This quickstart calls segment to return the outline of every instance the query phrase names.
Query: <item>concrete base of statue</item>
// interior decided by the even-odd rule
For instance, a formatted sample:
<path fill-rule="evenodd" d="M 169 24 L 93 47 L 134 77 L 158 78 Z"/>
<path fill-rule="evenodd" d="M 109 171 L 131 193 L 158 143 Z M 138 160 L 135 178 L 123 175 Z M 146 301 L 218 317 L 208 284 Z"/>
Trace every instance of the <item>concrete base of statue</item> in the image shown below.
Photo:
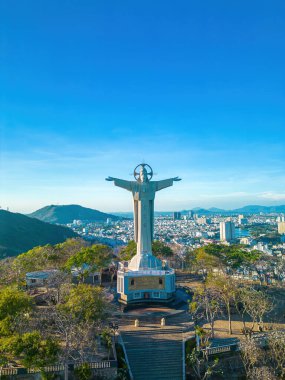
<path fill-rule="evenodd" d="M 124 304 L 159 303 L 168 303 L 173 300 L 175 293 L 175 271 L 166 265 L 163 265 L 161 261 L 151 254 L 150 255 L 140 256 L 136 255 L 129 263 L 120 263 L 117 275 L 117 290 L 119 297 L 119 301 Z"/>

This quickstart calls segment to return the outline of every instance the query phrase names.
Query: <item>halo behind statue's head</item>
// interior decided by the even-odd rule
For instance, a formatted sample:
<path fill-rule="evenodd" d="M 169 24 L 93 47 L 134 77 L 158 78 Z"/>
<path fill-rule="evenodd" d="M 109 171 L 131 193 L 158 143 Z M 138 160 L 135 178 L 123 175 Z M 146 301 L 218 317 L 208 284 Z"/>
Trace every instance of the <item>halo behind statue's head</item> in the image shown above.
<path fill-rule="evenodd" d="M 137 165 L 135 169 L 134 170 L 134 177 L 137 181 L 138 182 L 142 183 L 149 182 L 153 176 L 153 171 L 151 167 L 147 164 L 143 163 L 138 165 Z"/>

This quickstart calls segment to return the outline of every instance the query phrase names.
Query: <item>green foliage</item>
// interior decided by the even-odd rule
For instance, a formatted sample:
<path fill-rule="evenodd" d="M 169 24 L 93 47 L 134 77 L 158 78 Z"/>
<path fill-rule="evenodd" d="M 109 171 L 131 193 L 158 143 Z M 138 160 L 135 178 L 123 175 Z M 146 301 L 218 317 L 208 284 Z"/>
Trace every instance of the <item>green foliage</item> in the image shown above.
<path fill-rule="evenodd" d="M 162 242 L 157 240 L 152 242 L 152 251 L 154 256 L 161 258 L 169 258 L 173 257 L 173 252 L 171 248 Z M 128 242 L 127 246 L 122 249 L 119 256 L 121 260 L 127 261 L 131 260 L 134 255 L 136 254 L 137 250 L 137 246 L 136 241 L 132 240 Z"/>
<path fill-rule="evenodd" d="M 137 245 L 135 241 L 133 240 L 132 240 L 128 242 L 127 246 L 123 248 L 120 252 L 119 256 L 120 260 L 124 261 L 128 261 L 132 259 L 132 258 L 136 253 L 137 249 Z"/>
<path fill-rule="evenodd" d="M 87 266 L 82 273 L 82 278 L 86 277 L 90 273 L 97 271 L 101 272 L 104 268 L 108 267 L 112 260 L 112 252 L 111 248 L 105 245 L 97 244 L 90 247 L 83 248 L 68 259 L 65 266 L 67 270 L 71 270 L 73 268 L 81 268 Z"/>
<path fill-rule="evenodd" d="M 185 350 L 186 356 L 191 353 L 194 348 L 196 348 L 196 341 L 195 337 L 193 337 L 189 339 L 185 342 Z"/>
<path fill-rule="evenodd" d="M 40 369 L 45 366 L 50 365 L 55 363 L 57 359 L 59 351 L 59 345 L 57 341 L 51 338 L 43 339 L 42 338 L 39 332 L 35 331 L 34 332 L 26 333 L 21 336 L 17 339 L 13 348 L 15 355 L 20 356 L 22 362 L 25 367 L 30 368 L 36 368 Z"/>
<path fill-rule="evenodd" d="M 24 292 L 19 290 L 12 287 L 5 287 L 0 290 L 0 334 L 6 335 L 12 334 L 16 327 L 16 323 L 19 318 L 28 318 L 28 313 L 32 311 L 33 306 L 33 302 L 31 298 Z"/>
<path fill-rule="evenodd" d="M 195 250 L 196 256 L 196 261 L 199 267 L 203 267 L 209 270 L 214 267 L 219 268 L 227 267 L 234 270 L 244 266 L 248 266 L 254 263 L 261 257 L 262 253 L 256 250 L 250 251 L 242 245 L 230 245 L 230 246 L 215 244 L 210 244 Z"/>
<path fill-rule="evenodd" d="M 189 309 L 190 313 L 194 314 L 197 310 L 198 308 L 198 303 L 195 301 L 193 301 L 189 303 Z"/>
<path fill-rule="evenodd" d="M 56 268 L 61 269 L 70 256 L 77 254 L 85 245 L 85 242 L 80 239 L 69 239 L 62 243 L 54 245 L 47 244 L 49 245 L 35 247 L 32 249 L 22 254 L 15 258 L 12 265 L 14 270 L 18 273 L 20 279 L 23 279 L 26 273 L 29 272 L 40 270 L 52 269 Z"/>
<path fill-rule="evenodd" d="M 74 372 L 78 380 L 86 380 L 90 379 L 92 375 L 92 371 L 89 366 L 88 363 L 82 363 L 81 365 L 76 368 Z"/>
<path fill-rule="evenodd" d="M 109 359 L 111 350 L 113 345 L 112 334 L 110 330 L 110 329 L 107 328 L 103 330 L 101 334 L 101 337 L 105 346 L 107 347 L 108 351 L 108 361 Z"/>
<path fill-rule="evenodd" d="M 154 256 L 161 258 L 169 258 L 173 257 L 173 252 L 171 248 L 162 242 L 158 240 L 154 240 L 152 244 L 152 251 Z"/>
<path fill-rule="evenodd" d="M 280 240 L 280 237 L 278 233 L 277 226 L 278 225 L 261 224 L 257 224 L 259 225 L 251 226 L 250 229 L 250 233 L 256 240 L 260 241 L 264 241 L 272 239 L 273 241 Z"/>
<path fill-rule="evenodd" d="M 103 291 L 100 287 L 95 287 L 91 285 L 84 284 L 80 284 L 72 289 L 67 297 L 66 301 L 63 305 L 59 305 L 58 308 L 67 315 L 81 322 L 86 322 L 99 321 L 103 319 L 107 310 L 107 302 L 105 299 Z"/>
<path fill-rule="evenodd" d="M 25 274 L 28 272 L 36 271 L 38 270 L 54 268 L 56 260 L 56 255 L 54 247 L 51 245 L 44 246 L 39 246 L 32 249 L 16 257 L 13 263 L 13 267 L 18 273 L 20 278 L 24 278 Z"/>
<path fill-rule="evenodd" d="M 5 357 L 16 357 L 20 361 L 22 365 L 28 368 L 42 369 L 45 366 L 53 364 L 57 361 L 58 355 L 60 350 L 59 345 L 57 341 L 51 338 L 43 339 L 38 331 L 34 331 L 19 335 L 14 335 L 0 340 L 0 350 L 7 355 Z"/>
<path fill-rule="evenodd" d="M 108 329 L 104 329 L 101 334 L 102 339 L 107 348 L 110 349 L 112 348 L 112 335 L 110 330 Z"/>

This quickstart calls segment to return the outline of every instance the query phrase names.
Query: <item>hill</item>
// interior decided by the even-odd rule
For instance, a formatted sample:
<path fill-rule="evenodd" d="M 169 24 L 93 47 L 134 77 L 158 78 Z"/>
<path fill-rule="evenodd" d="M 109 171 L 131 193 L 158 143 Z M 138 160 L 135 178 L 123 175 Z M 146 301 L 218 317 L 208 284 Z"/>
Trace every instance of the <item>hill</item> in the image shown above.
<path fill-rule="evenodd" d="M 197 207 L 192 209 L 195 213 L 200 215 L 215 214 L 223 214 L 227 215 L 236 214 L 256 214 L 262 212 L 266 214 L 271 213 L 285 213 L 285 205 L 270 206 L 252 205 L 248 205 L 243 207 L 231 210 L 226 210 L 218 208 L 213 207 L 208 209 L 205 209 Z M 181 212 L 186 213 L 191 210 L 184 210 Z"/>
<path fill-rule="evenodd" d="M 9 212 L 4 210 L 0 210 L 0 258 L 3 258 L 7 256 L 14 256 L 26 251 L 38 245 L 55 244 L 65 241 L 68 238 L 76 237 L 79 236 L 70 229 L 66 227 L 54 225 L 30 218 L 22 214 Z"/>
<path fill-rule="evenodd" d="M 266 213 L 284 213 L 285 211 L 285 205 L 273 206 L 267 206 L 253 205 L 249 205 L 238 209 L 232 210 L 233 212 L 246 213 L 257 213 L 261 212 Z"/>
<path fill-rule="evenodd" d="M 57 224 L 66 224 L 71 223 L 75 220 L 82 220 L 92 222 L 102 222 L 109 218 L 112 220 L 116 220 L 123 219 L 118 216 L 113 215 L 104 213 L 97 210 L 84 207 L 77 205 L 51 205 L 42 208 L 26 216 L 38 219 L 45 222 Z"/>

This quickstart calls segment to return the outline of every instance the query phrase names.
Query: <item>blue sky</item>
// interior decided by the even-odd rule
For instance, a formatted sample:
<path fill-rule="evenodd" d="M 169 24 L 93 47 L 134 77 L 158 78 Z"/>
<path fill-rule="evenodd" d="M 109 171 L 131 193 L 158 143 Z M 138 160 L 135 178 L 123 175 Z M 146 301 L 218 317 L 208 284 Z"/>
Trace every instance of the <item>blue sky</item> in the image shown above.
<path fill-rule="evenodd" d="M 247 204 L 285 204 L 285 1 L 225 0 L 145 1 L 28 0 L 24 1 L 2 0 L 0 10 L 1 49 L 0 86 L 1 98 L 1 207 L 9 206 L 11 211 L 28 212 L 49 204 L 65 204 L 76 203 L 106 211 L 126 211 L 131 209 L 131 195 L 103 180 L 108 175 L 128 179 L 134 167 L 143 160 L 149 163 L 157 174 L 154 178 L 161 179 L 178 175 L 184 180 L 157 195 L 156 210 L 176 210 L 198 206 L 234 208 Z"/>

